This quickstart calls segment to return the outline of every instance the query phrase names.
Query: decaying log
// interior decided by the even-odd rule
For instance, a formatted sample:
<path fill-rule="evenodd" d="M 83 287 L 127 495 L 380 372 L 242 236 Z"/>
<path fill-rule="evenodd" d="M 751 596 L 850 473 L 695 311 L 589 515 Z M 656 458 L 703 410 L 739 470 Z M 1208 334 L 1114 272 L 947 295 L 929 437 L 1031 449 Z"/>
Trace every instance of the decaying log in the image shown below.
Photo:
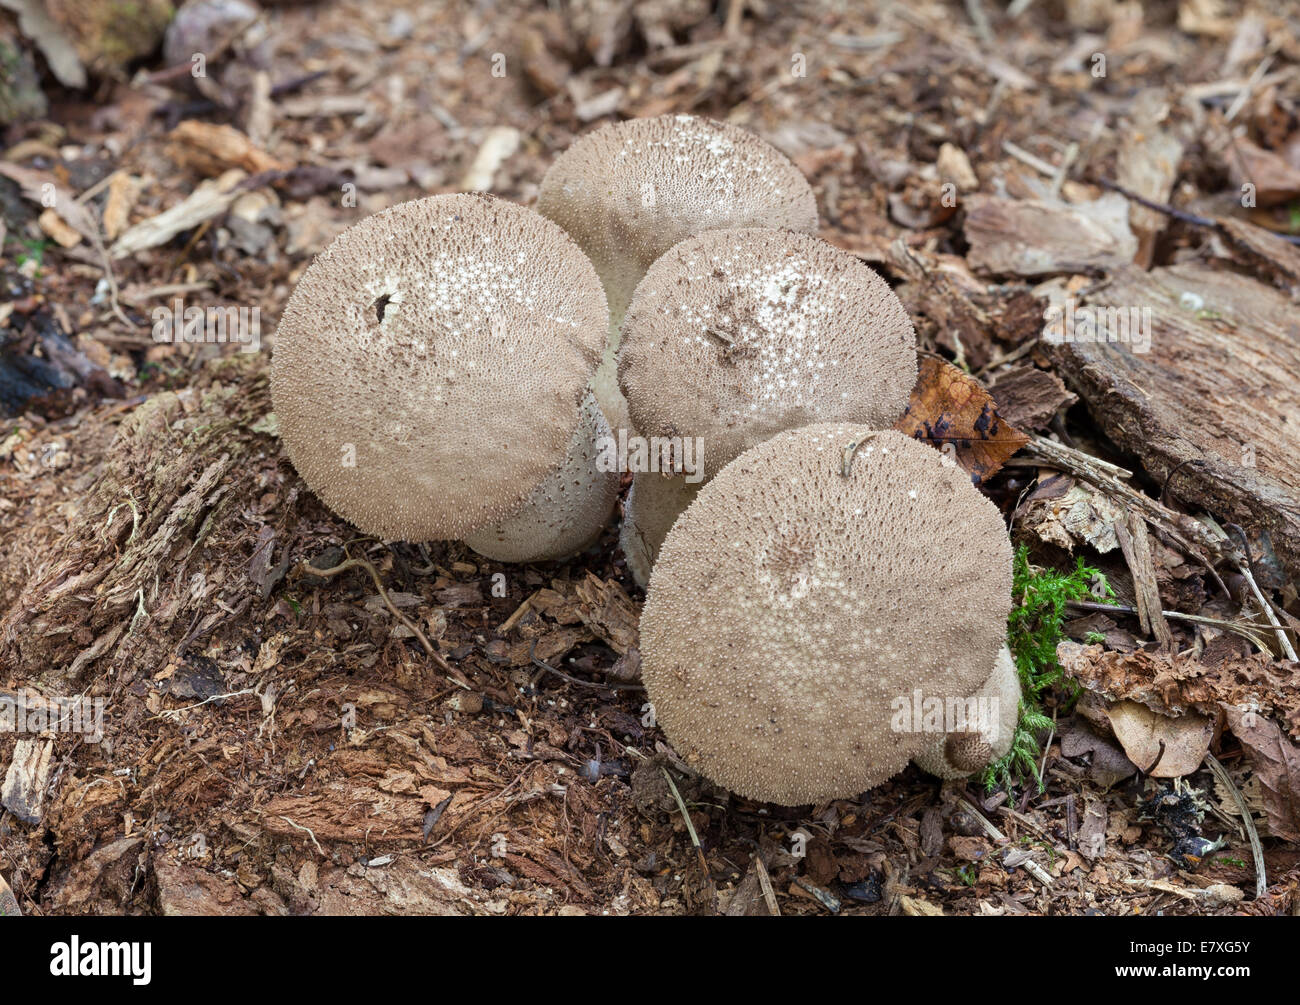
<path fill-rule="evenodd" d="M 1195 262 L 1144 272 L 1134 269 L 1121 270 L 1087 297 L 1087 306 L 1126 312 L 1149 309 L 1149 352 L 1146 334 L 1133 330 L 1126 341 L 1079 340 L 1047 346 L 1061 375 L 1085 401 L 1101 429 L 1122 448 L 1136 455 L 1170 498 L 1189 508 L 1202 508 L 1254 532 L 1265 532 L 1289 575 L 1300 575 L 1300 312 L 1282 292 L 1242 275 Z M 1102 335 L 1119 333 L 1107 320 L 1102 326 Z"/>
<path fill-rule="evenodd" d="M 222 571 L 212 582 L 205 560 L 209 548 L 253 553 L 258 527 L 269 515 L 249 513 L 261 487 L 276 479 L 279 448 L 263 422 L 270 410 L 265 363 L 260 357 L 230 356 L 209 363 L 191 389 L 155 395 L 125 418 L 102 464 L 94 492 L 82 504 L 65 534 L 0 621 L 0 668 L 37 687 L 48 684 L 61 694 L 85 681 L 94 670 L 146 670 L 195 627 L 246 607 L 251 585 Z"/>

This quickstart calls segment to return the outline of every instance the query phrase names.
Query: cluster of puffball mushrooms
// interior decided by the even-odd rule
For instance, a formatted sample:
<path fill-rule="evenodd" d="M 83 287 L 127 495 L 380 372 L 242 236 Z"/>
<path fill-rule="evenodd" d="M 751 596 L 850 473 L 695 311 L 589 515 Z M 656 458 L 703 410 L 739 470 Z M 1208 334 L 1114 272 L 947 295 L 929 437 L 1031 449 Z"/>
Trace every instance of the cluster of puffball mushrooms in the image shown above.
<path fill-rule="evenodd" d="M 271 386 L 281 437 L 298 472 L 325 504 L 365 532 L 389 541 L 458 540 L 493 561 L 526 562 L 569 557 L 594 543 L 614 513 L 621 477 L 607 457 L 617 429 L 644 438 L 698 437 L 704 452 L 694 480 L 676 469 L 633 472 L 620 538 L 630 573 L 648 591 L 641 622 L 642 673 L 656 718 L 682 758 L 705 777 L 747 798 L 791 805 L 854 797 L 914 763 L 941 778 L 969 775 L 1007 753 L 1018 714 L 1020 686 L 1004 640 L 1011 599 L 1011 549 L 999 512 L 941 452 L 890 429 L 904 410 L 917 375 L 915 336 L 906 311 L 885 282 L 858 259 L 818 239 L 815 196 L 796 166 L 760 138 L 729 124 L 680 114 L 608 125 L 580 138 L 547 170 L 534 211 L 481 193 L 439 195 L 400 204 L 361 221 L 338 237 L 303 274 L 276 330 Z M 898 727 L 899 708 L 921 695 L 953 707 L 995 709 L 975 723 Z"/>

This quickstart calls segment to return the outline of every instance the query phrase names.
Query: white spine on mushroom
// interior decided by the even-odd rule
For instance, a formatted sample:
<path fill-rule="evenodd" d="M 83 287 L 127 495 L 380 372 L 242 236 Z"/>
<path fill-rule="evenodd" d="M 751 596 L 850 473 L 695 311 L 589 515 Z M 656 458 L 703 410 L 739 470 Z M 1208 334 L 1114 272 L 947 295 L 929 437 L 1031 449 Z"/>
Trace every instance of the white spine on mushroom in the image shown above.
<path fill-rule="evenodd" d="M 1010 749 L 1018 720 L 1021 691 L 1019 677 L 1008 648 L 1004 646 L 1000 651 L 988 679 L 971 698 L 975 702 L 997 702 L 992 708 L 997 720 L 979 732 L 991 751 L 988 763 L 993 763 L 1001 759 Z M 913 763 L 923 771 L 943 779 L 955 779 L 969 776 L 982 768 L 965 769 L 951 763 L 945 753 L 949 734 L 937 734 L 927 749 L 913 758 Z"/>
<path fill-rule="evenodd" d="M 544 561 L 566 557 L 584 549 L 597 538 L 610 517 L 619 489 L 618 472 L 598 470 L 599 444 L 610 436 L 610 429 L 594 395 L 590 391 L 584 399 L 579 422 L 573 434 L 565 464 L 542 482 L 519 510 L 498 523 L 465 536 L 464 542 L 477 553 L 493 560 L 505 562 Z"/>

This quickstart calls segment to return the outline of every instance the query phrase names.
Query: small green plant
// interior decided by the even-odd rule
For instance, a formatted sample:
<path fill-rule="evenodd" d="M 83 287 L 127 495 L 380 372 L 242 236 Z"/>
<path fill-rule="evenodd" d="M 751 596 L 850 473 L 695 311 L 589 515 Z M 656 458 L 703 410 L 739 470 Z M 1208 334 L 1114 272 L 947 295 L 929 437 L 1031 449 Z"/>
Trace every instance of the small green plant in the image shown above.
<path fill-rule="evenodd" d="M 36 265 L 36 274 L 39 276 L 45 253 L 51 244 L 46 240 L 37 240 L 20 237 L 13 238 L 24 250 L 17 255 L 15 259 L 16 265 L 20 267 L 29 260 L 34 260 Z"/>
<path fill-rule="evenodd" d="M 977 873 L 974 863 L 969 863 L 952 871 L 957 879 L 966 886 L 971 887 L 975 886 L 977 879 Z"/>
<path fill-rule="evenodd" d="M 1094 631 L 1086 632 L 1085 641 L 1089 644 L 1105 644 L 1105 635 L 1102 633 Z"/>
<path fill-rule="evenodd" d="M 1041 792 L 1044 784 L 1038 772 L 1039 734 L 1051 727 L 1053 721 L 1043 712 L 1042 699 L 1048 688 L 1064 682 L 1067 701 L 1077 697 L 1078 685 L 1065 681 L 1056 656 L 1056 646 L 1064 637 L 1063 624 L 1067 602 L 1086 599 L 1113 604 L 1114 594 L 1102 573 L 1079 558 L 1075 570 L 1065 573 L 1030 566 L 1027 546 L 1021 545 L 1015 553 L 1013 567 L 1013 608 L 1008 620 L 1008 642 L 1021 682 L 1023 695 L 1011 748 L 1005 756 L 986 769 L 981 779 L 988 790 L 1033 778 Z"/>
<path fill-rule="evenodd" d="M 1227 857 L 1219 857 L 1214 861 L 1218 864 L 1225 864 L 1233 867 L 1242 869 L 1246 868 L 1246 861 L 1237 858 Z"/>

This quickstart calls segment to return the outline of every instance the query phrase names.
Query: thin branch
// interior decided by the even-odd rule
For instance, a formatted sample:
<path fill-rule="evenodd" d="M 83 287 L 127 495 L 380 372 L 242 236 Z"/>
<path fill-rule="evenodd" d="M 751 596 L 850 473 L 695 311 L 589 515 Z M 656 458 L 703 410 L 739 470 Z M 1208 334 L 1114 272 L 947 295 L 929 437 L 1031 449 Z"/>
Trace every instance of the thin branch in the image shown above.
<path fill-rule="evenodd" d="M 348 558 L 339 565 L 327 570 L 317 569 L 304 559 L 299 566 L 301 572 L 324 579 L 332 578 L 354 568 L 361 568 L 369 573 L 383 602 L 392 614 L 414 634 L 432 661 L 442 670 L 454 678 L 458 675 L 442 655 L 438 653 L 418 626 L 398 610 L 391 600 L 375 567 L 364 558 Z"/>
<path fill-rule="evenodd" d="M 1222 785 L 1229 790 L 1237 806 L 1247 833 L 1253 855 L 1256 875 L 1256 899 L 1263 898 L 1267 888 L 1266 869 L 1262 846 L 1249 808 L 1244 798 L 1221 763 L 1208 750 L 1204 759 Z"/>

